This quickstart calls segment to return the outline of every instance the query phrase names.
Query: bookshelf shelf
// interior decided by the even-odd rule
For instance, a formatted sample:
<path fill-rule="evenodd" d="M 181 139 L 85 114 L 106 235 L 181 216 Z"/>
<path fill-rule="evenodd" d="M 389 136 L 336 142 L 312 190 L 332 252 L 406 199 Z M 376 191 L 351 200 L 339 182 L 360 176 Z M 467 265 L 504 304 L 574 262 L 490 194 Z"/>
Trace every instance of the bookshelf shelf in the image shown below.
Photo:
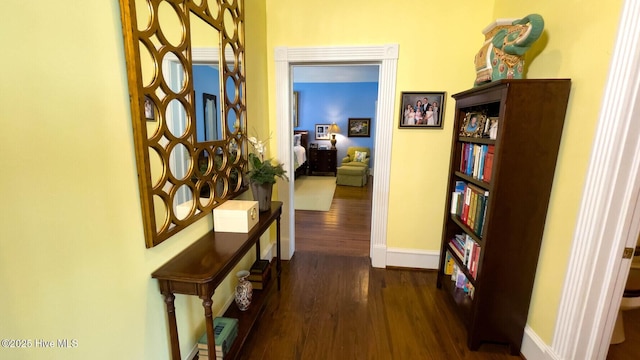
<path fill-rule="evenodd" d="M 455 215 L 452 214 L 451 217 L 452 221 L 459 227 L 460 227 L 460 232 L 464 231 L 464 233 L 470 236 L 474 239 L 474 241 L 481 245 L 482 245 L 483 242 L 481 238 L 479 237 L 466 225 Z"/>
<path fill-rule="evenodd" d="M 472 350 L 478 350 L 483 342 L 508 344 L 512 354 L 519 355 L 527 318 L 558 152 L 571 84 L 570 79 L 548 79 L 522 80 L 499 80 L 453 95 L 456 105 L 451 151 L 445 215 L 437 286 L 449 295 L 467 329 L 467 345 Z M 465 119 L 474 113 L 479 113 L 498 122 L 496 139 L 488 139 L 486 134 L 475 134 L 481 137 L 460 136 Z M 453 238 L 460 240 L 454 244 L 459 250 L 463 244 L 479 257 L 469 264 L 467 254 L 463 260 L 454 250 Z M 454 276 L 447 274 L 447 252 L 455 261 Z M 481 167 L 490 163 L 488 175 Z M 457 272 L 466 278 L 461 282 Z"/>
<path fill-rule="evenodd" d="M 463 261 L 454 251 L 451 244 L 447 244 L 447 248 L 457 264 L 457 265 L 460 269 L 465 275 L 466 278 L 475 286 L 476 286 L 475 278 L 469 273 L 469 271 L 464 264 Z"/>
<path fill-rule="evenodd" d="M 464 181 L 470 183 L 474 184 L 486 190 L 490 190 L 490 183 L 485 182 L 472 177 L 465 174 L 459 171 L 455 171 L 455 176 Z"/>

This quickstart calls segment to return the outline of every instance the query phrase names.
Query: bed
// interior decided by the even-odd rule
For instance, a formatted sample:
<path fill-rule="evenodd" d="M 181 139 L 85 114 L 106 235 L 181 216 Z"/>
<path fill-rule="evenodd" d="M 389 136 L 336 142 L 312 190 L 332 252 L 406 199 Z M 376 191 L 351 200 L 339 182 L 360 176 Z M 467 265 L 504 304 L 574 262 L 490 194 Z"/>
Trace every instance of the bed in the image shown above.
<path fill-rule="evenodd" d="M 308 144 L 308 138 L 309 132 L 306 130 L 295 130 L 293 139 L 294 163 L 294 179 L 302 175 L 306 175 L 308 170 L 307 154 Z"/>

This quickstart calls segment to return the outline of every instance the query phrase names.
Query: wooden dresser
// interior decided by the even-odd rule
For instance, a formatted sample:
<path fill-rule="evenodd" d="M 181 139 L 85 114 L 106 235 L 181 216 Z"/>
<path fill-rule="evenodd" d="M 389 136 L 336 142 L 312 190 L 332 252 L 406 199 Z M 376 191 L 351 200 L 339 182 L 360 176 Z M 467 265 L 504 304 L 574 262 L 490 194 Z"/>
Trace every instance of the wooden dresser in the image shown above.
<path fill-rule="evenodd" d="M 337 149 L 329 149 L 325 150 L 321 149 L 309 149 L 309 174 L 313 175 L 314 172 L 321 173 L 333 173 L 336 177 L 337 165 Z"/>

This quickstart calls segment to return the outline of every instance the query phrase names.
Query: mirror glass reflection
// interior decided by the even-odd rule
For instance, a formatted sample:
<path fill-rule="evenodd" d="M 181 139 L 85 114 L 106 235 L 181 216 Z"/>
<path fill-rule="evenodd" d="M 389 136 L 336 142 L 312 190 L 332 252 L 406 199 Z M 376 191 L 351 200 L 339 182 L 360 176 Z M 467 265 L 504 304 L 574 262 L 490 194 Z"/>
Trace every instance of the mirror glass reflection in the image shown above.
<path fill-rule="evenodd" d="M 137 164 L 147 247 L 155 246 L 212 210 L 218 204 L 245 189 L 242 177 L 247 165 L 244 137 L 246 130 L 243 58 L 244 54 L 243 23 L 243 0 L 120 0 L 130 93 L 132 98 L 132 114 Z"/>

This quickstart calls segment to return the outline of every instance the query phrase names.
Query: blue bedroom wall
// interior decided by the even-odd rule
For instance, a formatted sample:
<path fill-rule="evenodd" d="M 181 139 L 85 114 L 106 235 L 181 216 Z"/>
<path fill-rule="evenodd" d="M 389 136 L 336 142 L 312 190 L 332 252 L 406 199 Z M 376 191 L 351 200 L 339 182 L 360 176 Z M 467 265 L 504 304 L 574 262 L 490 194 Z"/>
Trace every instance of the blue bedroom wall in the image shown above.
<path fill-rule="evenodd" d="M 315 140 L 315 124 L 330 124 L 334 122 L 341 128 L 341 133 L 336 135 L 338 154 L 338 166 L 341 165 L 342 158 L 346 156 L 347 148 L 351 146 L 362 146 L 371 148 L 370 168 L 375 166 L 375 154 L 374 143 L 376 124 L 375 117 L 378 86 L 378 82 L 338 83 L 293 83 L 293 89 L 299 93 L 298 104 L 298 126 L 295 130 L 308 130 L 310 135 L 309 143 L 325 144 L 330 146 L 329 140 Z M 348 118 L 370 118 L 370 137 L 348 137 Z"/>
<path fill-rule="evenodd" d="M 220 114 L 220 101 L 219 70 L 211 65 L 193 65 L 194 88 L 195 94 L 196 126 L 196 136 L 198 141 L 204 141 L 204 110 L 202 93 L 212 94 L 216 96 L 216 109 L 218 109 L 218 124 L 220 124 L 221 115 Z M 222 130 L 220 126 L 218 128 L 218 139 L 222 139 Z"/>

